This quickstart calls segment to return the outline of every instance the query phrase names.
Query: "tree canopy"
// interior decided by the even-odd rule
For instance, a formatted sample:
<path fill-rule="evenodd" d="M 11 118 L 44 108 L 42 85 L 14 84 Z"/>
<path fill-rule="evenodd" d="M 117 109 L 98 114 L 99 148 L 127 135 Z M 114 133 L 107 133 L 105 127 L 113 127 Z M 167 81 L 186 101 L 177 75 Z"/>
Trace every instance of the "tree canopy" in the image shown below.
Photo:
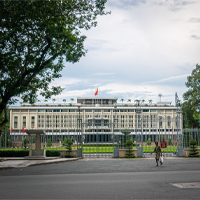
<path fill-rule="evenodd" d="M 195 69 L 193 69 L 191 75 L 187 77 L 187 80 L 186 85 L 188 89 L 183 95 L 184 101 L 182 105 L 183 114 L 184 120 L 184 127 L 190 127 L 194 126 L 195 127 L 199 127 L 199 119 L 200 101 L 200 65 L 197 64 Z"/>
<path fill-rule="evenodd" d="M 74 63 L 78 62 L 87 52 L 84 48 L 85 35 L 81 35 L 81 29 L 89 29 L 97 25 L 96 19 L 98 15 L 108 14 L 104 11 L 106 0 L 54 0 L 44 1 L 32 0 L 28 1 L 14 0 L 0 1 L 0 88 L 0 116 L 4 112 L 7 117 L 6 110 L 6 105 L 16 102 L 17 98 L 15 98 L 20 96 L 25 102 L 34 103 L 40 94 L 45 98 L 49 98 L 53 95 L 60 94 L 63 88 L 59 87 L 48 87 L 52 80 L 61 77 L 60 73 L 64 66 L 63 61 Z M 5 116 L 0 122 L 0 130 L 8 120 Z"/>

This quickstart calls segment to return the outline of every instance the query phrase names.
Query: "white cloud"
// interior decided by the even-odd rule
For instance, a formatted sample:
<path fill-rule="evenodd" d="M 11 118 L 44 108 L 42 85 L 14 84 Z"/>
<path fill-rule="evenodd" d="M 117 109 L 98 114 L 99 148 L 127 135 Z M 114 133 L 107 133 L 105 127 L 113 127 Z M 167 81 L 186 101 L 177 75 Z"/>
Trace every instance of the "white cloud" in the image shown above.
<path fill-rule="evenodd" d="M 169 83 L 169 81 L 174 81 L 180 79 L 185 78 L 191 74 L 185 74 L 187 75 L 183 75 L 177 76 L 169 77 L 162 79 L 153 81 L 145 82 L 146 84 L 149 83 L 156 83 L 165 82 Z"/>
<path fill-rule="evenodd" d="M 158 101 L 158 95 L 161 91 L 163 101 L 174 101 L 174 95 L 176 91 L 180 98 L 187 89 L 185 85 L 188 76 L 195 67 L 196 63 L 200 63 L 199 51 L 200 52 L 199 36 L 200 31 L 199 20 L 200 0 L 143 0 L 139 1 L 123 0 L 109 0 L 105 9 L 112 11 L 111 15 L 102 16 L 97 18 L 98 26 L 88 31 L 83 31 L 83 34 L 88 35 L 84 47 L 89 50 L 85 57 L 80 60 L 80 62 L 73 65 L 67 63 L 66 67 L 63 71 L 63 77 L 55 81 L 50 85 L 59 85 L 66 88 L 61 95 L 55 98 L 76 98 L 78 96 L 94 96 L 95 89 L 98 87 L 100 96 L 115 97 L 127 99 L 142 99 Z"/>
<path fill-rule="evenodd" d="M 50 86 L 62 86 L 60 87 L 65 88 L 65 86 L 70 85 L 78 84 L 84 81 L 87 81 L 82 79 L 76 78 L 64 77 L 60 77 L 62 78 L 57 79 L 52 82 L 51 82 Z"/>

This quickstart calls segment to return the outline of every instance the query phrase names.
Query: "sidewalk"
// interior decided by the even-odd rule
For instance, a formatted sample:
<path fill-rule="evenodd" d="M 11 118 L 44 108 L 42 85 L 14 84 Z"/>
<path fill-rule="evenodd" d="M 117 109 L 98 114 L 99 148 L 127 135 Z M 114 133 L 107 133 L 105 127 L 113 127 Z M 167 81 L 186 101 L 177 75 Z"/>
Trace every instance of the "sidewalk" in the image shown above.
<path fill-rule="evenodd" d="M 4 160 L 2 161 L 0 161 L 0 170 L 5 169 L 15 168 L 19 168 L 31 166 L 40 165 L 49 164 L 65 162 L 75 161 L 81 159 L 79 158 L 59 158 L 53 157 L 55 158 L 49 158 L 42 160 L 26 160 L 28 159 L 21 157 L 23 158 L 15 157 L 2 157 L 0 160 Z"/>

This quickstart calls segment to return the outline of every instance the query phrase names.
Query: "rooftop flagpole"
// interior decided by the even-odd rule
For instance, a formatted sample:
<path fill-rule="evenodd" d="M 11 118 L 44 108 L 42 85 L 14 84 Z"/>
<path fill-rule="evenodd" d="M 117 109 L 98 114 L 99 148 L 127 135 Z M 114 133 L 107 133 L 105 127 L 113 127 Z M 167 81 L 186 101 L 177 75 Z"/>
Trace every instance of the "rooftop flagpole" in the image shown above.
<path fill-rule="evenodd" d="M 96 97 L 98 94 L 98 89 L 97 87 L 95 94 Z M 97 100 L 97 99 L 96 98 L 96 100 Z"/>

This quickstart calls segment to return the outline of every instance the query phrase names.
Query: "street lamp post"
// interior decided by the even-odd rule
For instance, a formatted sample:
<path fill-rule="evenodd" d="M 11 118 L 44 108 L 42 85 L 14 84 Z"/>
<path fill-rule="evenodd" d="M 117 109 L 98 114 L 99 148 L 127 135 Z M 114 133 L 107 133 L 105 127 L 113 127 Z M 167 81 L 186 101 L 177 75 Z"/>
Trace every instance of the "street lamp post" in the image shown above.
<path fill-rule="evenodd" d="M 159 117 L 159 145 L 160 143 L 160 115 Z"/>
<path fill-rule="evenodd" d="M 140 105 L 140 100 L 137 100 L 136 112 L 136 116 L 137 128 L 139 128 L 138 123 L 139 125 L 139 114 L 141 114 L 141 147 L 143 147 L 143 141 L 142 126 L 143 126 L 142 121 L 142 117 Z M 136 133 L 136 147 L 137 145 L 137 131 Z"/>
<path fill-rule="evenodd" d="M 177 135 L 177 157 L 178 155 L 178 145 L 179 141 L 178 130 L 178 115 L 181 111 L 180 110 L 180 102 L 182 101 L 180 101 L 178 96 L 176 92 L 175 95 L 175 103 L 177 107 L 177 114 L 176 121 Z"/>

